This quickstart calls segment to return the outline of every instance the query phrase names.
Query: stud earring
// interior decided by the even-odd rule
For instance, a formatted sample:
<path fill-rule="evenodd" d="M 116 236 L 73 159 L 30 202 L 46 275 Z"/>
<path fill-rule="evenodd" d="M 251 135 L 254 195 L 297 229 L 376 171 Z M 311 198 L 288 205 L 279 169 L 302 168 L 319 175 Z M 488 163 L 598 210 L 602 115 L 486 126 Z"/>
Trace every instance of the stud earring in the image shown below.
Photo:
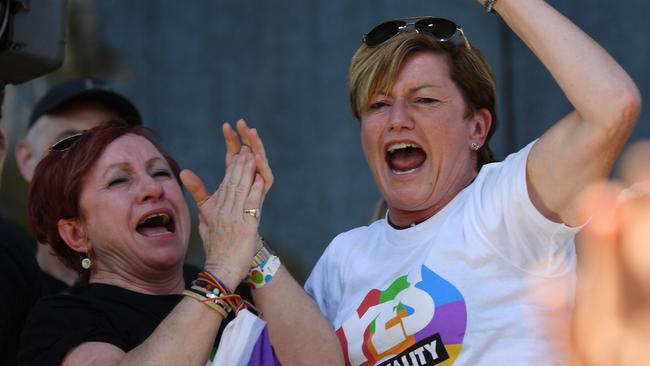
<path fill-rule="evenodd" d="M 87 257 L 83 259 L 82 258 L 81 264 L 82 268 L 87 270 L 88 269 L 90 268 L 92 264 L 91 260 Z"/>
<path fill-rule="evenodd" d="M 477 151 L 479 149 L 479 145 L 477 143 L 473 142 L 472 141 L 471 146 L 470 144 L 472 150 Z"/>

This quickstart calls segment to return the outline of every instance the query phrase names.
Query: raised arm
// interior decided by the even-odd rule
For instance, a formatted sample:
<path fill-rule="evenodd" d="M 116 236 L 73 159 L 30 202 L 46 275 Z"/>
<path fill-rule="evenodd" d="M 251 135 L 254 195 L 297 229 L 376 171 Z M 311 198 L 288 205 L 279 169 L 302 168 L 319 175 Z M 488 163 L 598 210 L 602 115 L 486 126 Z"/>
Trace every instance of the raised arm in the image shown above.
<path fill-rule="evenodd" d="M 546 217 L 572 225 L 581 224 L 577 214 L 576 198 L 586 185 L 607 176 L 633 128 L 640 112 L 641 98 L 637 87 L 625 71 L 606 51 L 568 19 L 542 0 L 497 0 L 494 9 L 548 69 L 575 109 L 559 121 L 541 137 L 530 153 L 527 169 L 529 188 L 533 203 Z M 482 4 L 486 0 L 477 0 Z"/>

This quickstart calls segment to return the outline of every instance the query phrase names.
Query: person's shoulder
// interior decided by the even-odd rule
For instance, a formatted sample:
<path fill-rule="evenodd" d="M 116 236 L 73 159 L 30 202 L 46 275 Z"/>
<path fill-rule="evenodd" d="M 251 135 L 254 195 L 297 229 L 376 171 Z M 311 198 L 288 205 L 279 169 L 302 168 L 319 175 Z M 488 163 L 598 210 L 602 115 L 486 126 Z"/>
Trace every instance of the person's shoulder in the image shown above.
<path fill-rule="evenodd" d="M 334 241 L 348 240 L 352 240 L 365 237 L 381 229 L 385 224 L 385 220 L 381 219 L 376 221 L 369 225 L 356 227 L 341 233 L 337 235 L 334 239 Z"/>
<path fill-rule="evenodd" d="M 42 286 L 40 278 L 40 269 L 32 252 L 23 244 L 10 241 L 7 241 L 5 237 L 0 237 L 0 278 L 4 284 L 3 288 L 6 286 L 14 289 L 14 291 L 22 293 L 34 293 L 36 297 L 40 297 L 42 292 Z M 15 294 L 6 293 L 7 296 L 14 296 Z"/>
<path fill-rule="evenodd" d="M 22 332 L 20 351 L 18 357 L 20 364 L 29 365 L 58 365 L 69 350 L 88 339 L 89 335 L 97 333 L 96 329 L 106 329 L 109 325 L 102 314 L 102 310 L 93 303 L 93 298 L 85 295 L 73 289 L 68 293 L 57 294 L 43 297 L 36 302 L 29 315 Z"/>
<path fill-rule="evenodd" d="M 374 222 L 366 226 L 360 226 L 338 234 L 332 241 L 328 247 L 328 249 L 335 250 L 343 249 L 348 250 L 354 249 L 360 247 L 365 248 L 369 237 L 385 229 L 386 222 L 385 218 Z"/>
<path fill-rule="evenodd" d="M 508 154 L 505 159 L 498 161 L 486 164 L 480 168 L 477 176 L 472 185 L 473 188 L 477 188 L 494 180 L 500 180 L 507 177 L 517 177 L 521 175 L 525 176 L 525 170 L 529 154 L 537 140 L 534 140 L 519 150 L 515 152 Z"/>
<path fill-rule="evenodd" d="M 75 313 L 88 307 L 88 305 L 93 303 L 93 298 L 87 296 L 82 292 L 73 288 L 69 289 L 71 290 L 65 292 L 44 296 L 39 299 L 34 306 L 31 314 L 42 312 L 46 314 L 50 314 L 62 312 L 66 312 Z"/>
<path fill-rule="evenodd" d="M 70 314 L 78 319 L 86 318 L 91 319 L 111 311 L 111 307 L 113 304 L 134 300 L 130 297 L 131 291 L 110 285 L 100 284 L 78 284 L 67 289 L 63 292 L 45 296 L 39 299 L 35 305 L 29 317 L 50 314 L 58 314 L 55 316 Z"/>

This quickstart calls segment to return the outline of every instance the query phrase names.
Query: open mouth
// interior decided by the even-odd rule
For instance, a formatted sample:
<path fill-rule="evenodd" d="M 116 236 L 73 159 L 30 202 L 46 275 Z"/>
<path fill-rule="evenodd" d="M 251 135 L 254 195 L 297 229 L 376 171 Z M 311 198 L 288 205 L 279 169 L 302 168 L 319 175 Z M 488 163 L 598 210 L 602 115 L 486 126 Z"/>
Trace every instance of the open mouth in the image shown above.
<path fill-rule="evenodd" d="M 413 172 L 423 164 L 427 157 L 426 153 L 419 145 L 412 143 L 395 143 L 390 145 L 389 145 L 386 151 L 386 160 L 392 172 L 396 174 L 407 174 Z"/>
<path fill-rule="evenodd" d="M 137 224 L 136 231 L 140 234 L 149 237 L 154 237 L 164 235 L 175 232 L 175 222 L 171 216 L 165 213 L 157 213 L 146 216 Z"/>

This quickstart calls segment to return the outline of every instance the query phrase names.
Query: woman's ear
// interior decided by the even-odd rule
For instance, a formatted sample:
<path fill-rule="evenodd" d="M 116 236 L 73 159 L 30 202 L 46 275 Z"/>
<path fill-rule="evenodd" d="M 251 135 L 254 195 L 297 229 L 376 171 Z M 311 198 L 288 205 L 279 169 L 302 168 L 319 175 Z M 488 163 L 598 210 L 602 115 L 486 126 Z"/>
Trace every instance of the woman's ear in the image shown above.
<path fill-rule="evenodd" d="M 77 252 L 83 253 L 87 253 L 92 250 L 92 246 L 79 219 L 60 219 L 57 224 L 59 234 L 71 249 Z"/>
<path fill-rule="evenodd" d="M 492 116 L 490 112 L 487 108 L 482 108 L 475 112 L 473 117 L 469 121 L 469 138 L 471 143 L 476 143 L 480 147 L 484 145 L 488 134 L 492 125 Z"/>

